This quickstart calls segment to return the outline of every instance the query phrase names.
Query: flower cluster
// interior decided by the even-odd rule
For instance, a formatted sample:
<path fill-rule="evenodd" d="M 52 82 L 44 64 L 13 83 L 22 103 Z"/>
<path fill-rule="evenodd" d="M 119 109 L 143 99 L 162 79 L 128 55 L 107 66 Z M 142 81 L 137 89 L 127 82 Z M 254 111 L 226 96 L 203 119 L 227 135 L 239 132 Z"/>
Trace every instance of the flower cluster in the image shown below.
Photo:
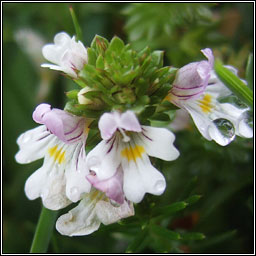
<path fill-rule="evenodd" d="M 115 36 L 110 43 L 104 38 L 96 36 L 90 47 L 86 47 L 79 41 L 63 32 L 57 34 L 54 39 L 54 44 L 49 44 L 43 47 L 42 52 L 45 58 L 54 64 L 42 64 L 42 66 L 62 72 L 83 88 L 66 93 L 69 99 L 64 110 L 53 108 L 48 104 L 42 103 L 33 111 L 33 120 L 40 125 L 20 135 L 17 141 L 19 150 L 15 157 L 17 162 L 24 164 L 43 158 L 43 165 L 28 178 L 25 185 L 26 196 L 31 200 L 41 197 L 44 207 L 53 210 L 61 209 L 73 203 L 79 202 L 77 206 L 57 219 L 56 228 L 61 234 L 70 236 L 87 235 L 98 229 L 101 223 L 107 225 L 135 214 L 133 205 L 142 201 L 146 193 L 159 196 L 164 193 L 167 184 L 163 173 L 153 165 L 150 157 L 158 158 L 167 161 L 173 161 L 179 157 L 179 152 L 174 145 L 175 135 L 168 128 L 153 127 L 150 122 L 166 116 L 164 104 L 167 101 L 189 112 L 201 134 L 208 140 L 214 140 L 222 146 L 229 144 L 236 135 L 248 138 L 252 137 L 252 130 L 247 121 L 247 108 L 239 108 L 228 103 L 221 103 L 218 99 L 231 93 L 218 78 L 213 69 L 214 58 L 211 49 L 201 50 L 208 60 L 191 63 L 179 69 L 163 66 L 163 54 L 160 50 L 152 52 L 147 48 L 138 53 L 134 51 L 119 38 Z M 90 145 L 88 141 L 92 133 L 100 136 L 98 144 Z M 228 67 L 235 73 L 235 69 Z"/>

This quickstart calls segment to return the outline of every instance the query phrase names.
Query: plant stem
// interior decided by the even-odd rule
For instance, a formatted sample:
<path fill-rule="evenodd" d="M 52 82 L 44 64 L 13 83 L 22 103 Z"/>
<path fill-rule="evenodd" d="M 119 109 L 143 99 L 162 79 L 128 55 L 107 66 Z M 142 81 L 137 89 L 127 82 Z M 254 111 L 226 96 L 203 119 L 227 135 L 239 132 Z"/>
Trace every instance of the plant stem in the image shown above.
<path fill-rule="evenodd" d="M 30 253 L 46 253 L 48 248 L 49 242 L 50 241 L 53 229 L 57 216 L 58 211 L 52 211 L 43 207 L 42 208 L 42 209 L 33 240 L 30 251 Z"/>

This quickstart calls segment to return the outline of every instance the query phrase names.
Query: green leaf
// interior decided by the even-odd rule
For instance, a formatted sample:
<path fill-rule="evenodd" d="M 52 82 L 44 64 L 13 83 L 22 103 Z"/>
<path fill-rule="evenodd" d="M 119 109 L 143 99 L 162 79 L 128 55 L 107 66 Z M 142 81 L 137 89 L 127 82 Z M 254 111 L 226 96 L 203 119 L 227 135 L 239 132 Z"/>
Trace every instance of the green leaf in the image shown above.
<path fill-rule="evenodd" d="M 99 55 L 96 61 L 96 68 L 100 69 L 104 69 L 104 60 L 102 55 Z"/>
<path fill-rule="evenodd" d="M 149 85 L 149 84 L 145 79 L 141 78 L 140 78 L 135 82 L 134 87 L 135 85 L 135 92 L 138 97 L 140 97 L 146 94 L 147 89 Z"/>
<path fill-rule="evenodd" d="M 142 248 L 143 242 L 144 244 L 147 238 L 148 233 L 148 229 L 146 228 L 142 229 L 144 230 L 139 231 L 137 235 L 136 235 L 132 241 L 128 246 L 125 252 L 126 253 L 134 253 L 138 252 L 142 249 L 144 248 Z"/>
<path fill-rule="evenodd" d="M 191 196 L 184 201 L 189 204 L 190 205 L 191 205 L 197 202 L 202 196 L 200 195 L 193 195 Z"/>
<path fill-rule="evenodd" d="M 123 50 L 125 45 L 124 44 L 124 43 L 119 37 L 115 36 L 111 41 L 108 48 L 108 51 L 112 52 L 112 51 L 116 53 L 117 54 L 121 54 L 122 50 Z"/>
<path fill-rule="evenodd" d="M 96 58 L 96 53 L 94 49 L 90 48 L 87 48 L 88 60 L 88 64 L 91 65 L 95 66 L 97 57 Z"/>
<path fill-rule="evenodd" d="M 78 20 L 72 7 L 71 5 L 69 8 L 73 22 L 75 28 L 76 34 L 76 41 L 80 40 L 81 42 L 82 40 L 82 33 Z"/>
<path fill-rule="evenodd" d="M 174 214 L 177 212 L 182 210 L 187 207 L 188 203 L 187 203 L 183 201 L 179 202 L 172 203 L 171 205 L 169 205 L 160 207 L 153 209 L 153 215 L 157 215 L 161 214 L 166 216 Z"/>
<path fill-rule="evenodd" d="M 161 226 L 156 225 L 152 224 L 151 226 L 150 224 L 150 229 L 151 231 L 159 236 L 160 236 L 166 239 L 166 238 L 172 240 L 180 240 L 181 238 L 180 234 L 176 232 L 169 230 Z"/>
<path fill-rule="evenodd" d="M 252 109 L 253 109 L 253 94 L 252 90 L 247 87 L 238 77 L 225 67 L 221 64 L 221 62 L 217 60 L 216 62 L 215 60 L 215 70 L 218 76 L 223 83 L 239 98 L 244 102 Z"/>
<path fill-rule="evenodd" d="M 163 59 L 164 53 L 163 51 L 155 51 L 151 54 L 152 58 L 152 63 L 153 65 L 158 67 L 158 68 L 162 67 L 163 63 Z"/>
<path fill-rule="evenodd" d="M 93 48 L 99 56 L 99 54 L 105 55 L 104 54 L 105 52 L 109 45 L 109 44 L 108 40 L 103 37 L 102 37 L 98 35 L 96 35 L 93 40 L 91 44 L 91 48 Z"/>
<path fill-rule="evenodd" d="M 185 232 L 185 233 L 181 235 L 181 238 L 184 240 L 201 240 L 205 239 L 205 235 L 203 233 L 197 232 Z"/>
<path fill-rule="evenodd" d="M 70 99 L 77 99 L 77 95 L 79 92 L 79 90 L 73 90 L 66 92 L 66 96 Z"/>
<path fill-rule="evenodd" d="M 246 80 L 248 84 L 248 87 L 253 90 L 253 70 L 254 72 L 253 63 L 253 56 L 251 53 L 248 58 L 246 69 Z"/>

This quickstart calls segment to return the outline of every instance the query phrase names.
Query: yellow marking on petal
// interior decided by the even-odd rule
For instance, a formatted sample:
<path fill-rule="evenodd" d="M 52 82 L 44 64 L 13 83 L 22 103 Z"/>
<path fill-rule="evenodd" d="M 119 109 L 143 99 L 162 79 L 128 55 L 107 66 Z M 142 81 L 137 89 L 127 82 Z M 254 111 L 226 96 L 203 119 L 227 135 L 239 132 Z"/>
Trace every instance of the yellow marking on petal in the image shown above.
<path fill-rule="evenodd" d="M 173 96 L 170 92 L 163 100 L 163 101 L 167 101 L 171 102 L 173 97 L 171 96 Z"/>
<path fill-rule="evenodd" d="M 142 158 L 142 154 L 146 151 L 145 150 L 143 146 L 136 145 L 133 147 L 127 147 L 122 150 L 121 153 L 122 156 L 128 159 L 128 161 L 132 161 L 136 162 L 137 157 L 138 158 Z"/>
<path fill-rule="evenodd" d="M 58 146 L 56 144 L 55 146 L 49 149 L 48 152 L 51 157 L 53 157 L 55 162 L 58 161 L 59 164 L 62 164 L 65 160 L 65 151 L 61 151 L 63 150 L 61 149 L 58 150 Z"/>
<path fill-rule="evenodd" d="M 203 112 L 208 114 L 209 113 L 210 113 L 213 107 L 213 105 L 211 103 L 212 96 L 208 94 L 205 94 L 205 95 L 202 100 L 197 101 L 199 102 L 199 105 Z"/>

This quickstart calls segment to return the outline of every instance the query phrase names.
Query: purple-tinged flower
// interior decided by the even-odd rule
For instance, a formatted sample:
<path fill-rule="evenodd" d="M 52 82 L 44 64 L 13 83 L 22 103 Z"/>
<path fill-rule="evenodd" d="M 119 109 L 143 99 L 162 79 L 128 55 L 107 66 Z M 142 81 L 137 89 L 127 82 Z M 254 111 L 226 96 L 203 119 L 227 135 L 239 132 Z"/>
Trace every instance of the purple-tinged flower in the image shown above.
<path fill-rule="evenodd" d="M 104 193 L 94 189 L 92 189 L 90 193 L 84 194 L 82 199 L 78 205 L 67 213 L 59 217 L 56 223 L 56 228 L 62 235 L 73 236 L 79 236 L 86 235 L 90 234 L 99 229 L 101 223 L 108 225 L 116 222 L 124 218 L 134 215 L 134 211 L 133 204 L 125 200 L 120 206 L 116 206 L 112 205 L 110 200 L 106 197 Z"/>
<path fill-rule="evenodd" d="M 145 193 L 150 193 L 156 195 L 160 195 L 164 192 L 166 185 L 165 178 L 150 162 L 149 156 L 160 158 L 167 161 L 174 160 L 180 155 L 178 151 L 173 144 L 175 138 L 174 134 L 165 128 L 158 128 L 145 126 L 141 126 L 135 115 L 131 110 L 124 113 L 115 112 L 103 114 L 99 121 L 99 128 L 101 133 L 102 141 L 88 154 L 86 159 L 88 168 L 96 174 L 97 178 L 97 183 L 101 181 L 104 183 L 121 170 L 123 174 L 123 191 L 126 198 L 131 201 L 137 203 L 143 199 Z M 110 186 L 107 193 L 115 193 Z"/>
<path fill-rule="evenodd" d="M 169 96 L 171 96 L 173 102 L 177 99 L 177 101 L 191 99 L 189 98 L 194 98 L 198 97 L 202 93 L 203 93 L 208 83 L 213 66 L 214 58 L 212 52 L 209 48 L 205 48 L 207 49 L 201 50 L 204 55 L 208 58 L 208 61 L 193 62 L 179 69 L 177 73 Z"/>
<path fill-rule="evenodd" d="M 47 104 L 40 104 L 35 110 L 33 114 L 33 120 L 42 125 L 38 127 L 30 130 L 20 135 L 17 141 L 20 149 L 15 157 L 17 162 L 24 164 L 29 163 L 41 158 L 44 158 L 43 166 L 33 173 L 27 180 L 25 186 L 25 192 L 28 198 L 31 200 L 41 197 L 45 207 L 54 210 L 62 208 L 73 202 L 77 202 L 81 198 L 81 194 L 90 191 L 91 185 L 85 178 L 89 173 L 86 164 L 85 145 L 88 133 L 88 123 L 86 119 L 72 115 L 62 110 L 56 109 L 51 109 L 51 106 Z"/>
<path fill-rule="evenodd" d="M 82 70 L 84 66 L 88 61 L 87 51 L 85 47 L 81 41 L 76 42 L 74 35 L 72 38 L 65 32 L 61 32 L 56 34 L 54 38 L 54 44 L 48 44 L 43 47 L 42 52 L 44 57 L 48 60 L 57 65 L 49 64 L 43 64 L 40 66 L 56 70 L 62 71 L 72 77 L 77 78 L 78 71 Z"/>
<path fill-rule="evenodd" d="M 113 176 L 107 179 L 103 180 L 99 180 L 99 179 L 95 173 L 90 174 L 86 177 L 88 181 L 92 184 L 92 186 L 99 190 L 103 192 L 105 192 L 106 196 L 120 205 L 124 203 L 125 198 L 123 190 L 123 171 L 121 167 L 119 167 L 116 172 Z"/>
<path fill-rule="evenodd" d="M 202 51 L 209 61 L 202 61 L 189 64 L 183 67 L 178 71 L 171 90 L 166 98 L 168 100 L 179 107 L 189 112 L 195 124 L 202 135 L 208 140 L 213 140 L 220 145 L 224 146 L 230 143 L 234 139 L 236 135 L 247 138 L 251 138 L 253 134 L 251 127 L 248 125 L 247 114 L 248 108 L 239 108 L 229 103 L 220 103 L 217 99 L 225 97 L 231 94 L 231 92 L 218 78 L 213 69 L 213 63 L 214 59 L 211 50 L 207 48 Z M 231 71 L 237 75 L 237 71 L 233 67 L 227 66 Z"/>

